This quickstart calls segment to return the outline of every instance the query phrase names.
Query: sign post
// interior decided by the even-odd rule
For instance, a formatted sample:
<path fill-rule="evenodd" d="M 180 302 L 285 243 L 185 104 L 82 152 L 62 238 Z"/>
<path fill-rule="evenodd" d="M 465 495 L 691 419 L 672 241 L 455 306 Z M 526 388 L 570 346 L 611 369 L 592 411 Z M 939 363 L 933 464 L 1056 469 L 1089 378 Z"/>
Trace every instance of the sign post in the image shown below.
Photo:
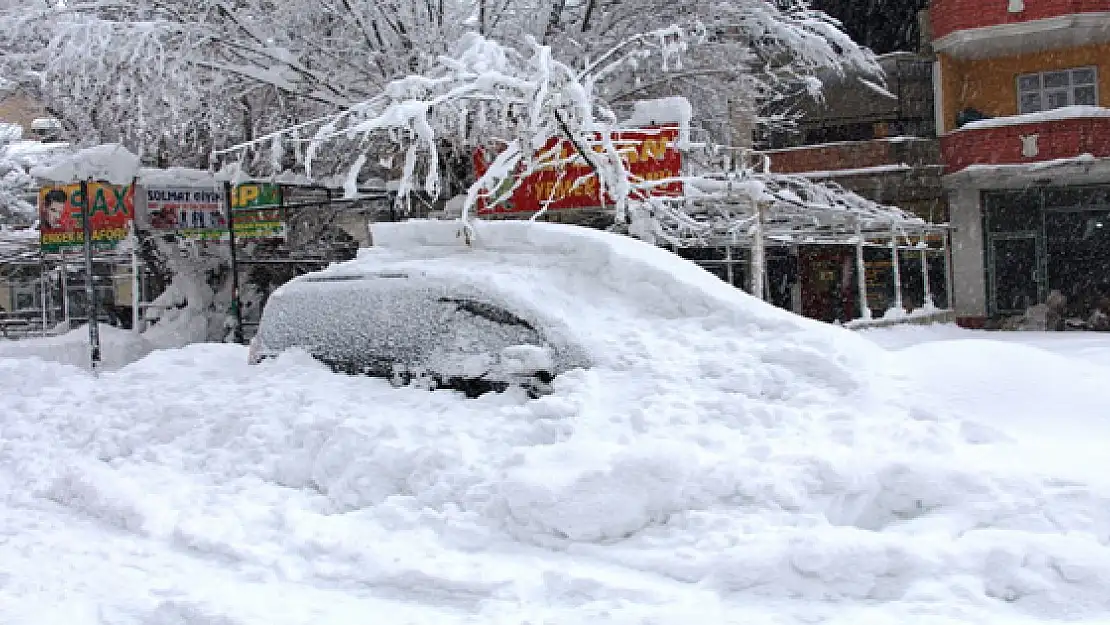
<path fill-rule="evenodd" d="M 60 276 L 62 295 L 63 314 L 66 331 L 70 330 L 71 319 L 69 297 L 68 270 L 68 262 L 64 248 L 59 253 L 61 261 Z"/>
<path fill-rule="evenodd" d="M 867 320 L 871 320 L 872 316 L 868 299 L 866 269 L 866 265 L 864 247 L 864 240 L 860 222 L 856 219 L 855 226 L 855 244 L 856 266 L 861 319 Z"/>
<path fill-rule="evenodd" d="M 226 212 L 226 219 L 229 238 L 230 254 L 230 266 L 232 285 L 232 294 L 231 303 L 234 320 L 233 336 L 236 343 L 244 344 L 244 337 L 242 329 L 242 316 L 239 298 L 239 281 L 235 233 L 234 226 L 233 193 L 233 188 L 230 182 L 224 181 L 224 204 Z"/>
<path fill-rule="evenodd" d="M 131 249 L 131 276 L 132 332 L 136 334 L 141 333 L 142 329 L 140 326 L 141 286 L 140 273 L 141 270 L 139 256 L 139 240 L 137 230 L 133 220 L 129 225 L 130 229 Z"/>
<path fill-rule="evenodd" d="M 41 313 L 41 336 L 47 337 L 48 316 L 47 312 L 48 300 L 48 284 L 45 254 L 40 252 L 40 272 L 39 276 L 41 304 L 40 303 Z"/>
<path fill-rule="evenodd" d="M 766 258 L 764 225 L 764 203 L 760 201 L 755 201 L 755 218 L 752 229 L 751 260 L 750 266 L 751 270 L 751 294 L 761 300 L 765 300 L 765 284 Z"/>
<path fill-rule="evenodd" d="M 87 299 L 91 366 L 94 373 L 96 372 L 101 359 L 99 330 L 98 325 L 98 305 L 94 280 L 94 273 L 92 249 L 92 229 L 88 180 L 80 182 L 81 194 L 81 210 L 84 240 L 85 282 L 85 287 Z"/>

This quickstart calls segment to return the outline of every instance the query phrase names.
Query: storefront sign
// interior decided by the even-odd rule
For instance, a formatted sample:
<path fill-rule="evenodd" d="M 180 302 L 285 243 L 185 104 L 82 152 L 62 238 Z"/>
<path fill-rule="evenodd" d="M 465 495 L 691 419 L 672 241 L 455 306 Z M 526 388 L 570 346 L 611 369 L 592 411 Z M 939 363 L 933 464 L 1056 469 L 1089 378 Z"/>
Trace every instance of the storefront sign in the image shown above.
<path fill-rule="evenodd" d="M 219 238 L 219 232 L 226 229 L 226 222 L 222 208 L 222 193 L 219 189 L 203 188 L 145 188 L 146 208 L 148 212 L 152 229 L 160 231 L 172 231 L 191 239 L 202 239 Z"/>
<path fill-rule="evenodd" d="M 82 211 L 85 201 L 80 184 L 45 186 L 39 190 L 38 199 L 40 218 L 40 240 L 42 252 L 55 253 L 64 249 L 84 246 Z M 93 246 L 98 249 L 110 249 L 128 237 L 129 224 L 134 217 L 134 189 L 132 185 L 118 185 L 90 182 L 87 187 L 90 198 L 89 213 Z"/>
<path fill-rule="evenodd" d="M 232 207 L 235 235 L 237 239 L 250 240 L 283 239 L 286 233 L 282 206 L 282 191 L 280 186 L 273 184 L 251 183 L 238 185 L 232 189 Z"/>
<path fill-rule="evenodd" d="M 227 222 L 223 208 L 223 190 L 207 188 L 172 188 L 146 188 L 146 200 L 152 228 L 156 230 L 177 232 L 182 237 L 194 240 L 218 241 L 228 239 Z M 232 201 L 235 235 L 238 240 L 257 240 L 283 238 L 286 232 L 281 207 L 281 188 L 277 185 L 251 183 L 236 186 L 232 190 Z"/>
<path fill-rule="evenodd" d="M 524 178 L 509 199 L 489 207 L 486 197 L 479 197 L 477 213 L 481 215 L 525 213 L 537 212 L 546 204 L 552 210 L 595 208 L 615 204 L 607 192 L 602 198 L 597 177 L 569 140 L 553 138 L 537 153 L 536 158 L 555 151 L 555 155 L 551 157 L 535 171 Z M 681 177 L 682 157 L 674 145 L 679 133 L 677 127 L 616 132 L 612 134 L 613 143 L 622 156 L 627 171 L 636 179 L 644 181 L 659 181 Z M 680 197 L 683 192 L 682 181 L 672 180 L 651 188 L 647 195 L 659 197 Z M 479 149 L 474 156 L 476 173 L 481 176 L 489 169 L 486 155 Z M 587 148 L 596 153 L 604 153 L 599 133 Z"/>

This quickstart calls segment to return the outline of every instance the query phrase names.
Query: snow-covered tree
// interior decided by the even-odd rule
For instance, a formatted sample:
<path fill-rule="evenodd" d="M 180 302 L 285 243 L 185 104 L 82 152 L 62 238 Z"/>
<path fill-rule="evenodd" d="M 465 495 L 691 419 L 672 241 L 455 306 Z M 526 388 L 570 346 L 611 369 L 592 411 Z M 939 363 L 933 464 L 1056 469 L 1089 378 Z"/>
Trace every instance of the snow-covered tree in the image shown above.
<path fill-rule="evenodd" d="M 347 108 L 379 94 L 392 80 L 432 71 L 440 57 L 470 29 L 502 42 L 521 42 L 529 35 L 576 69 L 640 32 L 700 24 L 705 33 L 703 44 L 687 52 L 681 68 L 623 65 L 619 75 L 609 75 L 599 87 L 613 106 L 652 96 L 684 93 L 700 113 L 694 122 L 722 142 L 737 112 L 765 112 L 764 121 L 785 121 L 790 98 L 817 93 L 816 73 L 826 69 L 876 70 L 871 55 L 854 44 L 831 19 L 800 0 L 421 0 L 149 0 L 125 3 L 98 0 L 21 0 L 0 11 L 0 72 L 40 97 L 66 123 L 73 139 L 88 143 L 119 141 L 138 151 L 176 162 L 338 109 Z"/>
<path fill-rule="evenodd" d="M 852 43 L 834 22 L 800 0 L 427 0 L 139 0 L 130 4 L 95 0 L 28 0 L 0 14 L 0 71 L 40 98 L 80 142 L 117 141 L 164 162 L 205 165 L 208 149 L 244 140 L 247 146 L 231 155 L 233 163 L 255 174 L 300 172 L 312 180 L 341 174 L 351 193 L 370 172 L 400 178 L 400 197 L 446 198 L 465 188 L 468 212 L 482 195 L 494 202 L 524 174 L 552 161 L 535 153 L 552 139 L 570 140 L 578 158 L 592 168 L 621 218 L 649 224 L 653 234 L 696 237 L 718 226 L 695 206 L 652 198 L 648 190 L 655 183 L 631 177 L 612 134 L 636 100 L 681 93 L 699 114 L 682 118 L 683 126 L 701 128 L 698 137 L 729 143 L 737 124 L 789 124 L 792 99 L 819 95 L 822 74 L 879 70 L 871 54 Z M 482 145 L 497 156 L 478 182 L 467 180 L 470 154 Z M 195 310 L 213 310 L 211 303 L 190 303 Z M 744 217 L 724 217 L 733 226 Z"/>
<path fill-rule="evenodd" d="M 481 198 L 492 204 L 505 201 L 513 188 L 535 171 L 575 160 L 589 165 L 604 196 L 611 197 L 618 220 L 647 222 L 649 232 L 637 226 L 641 234 L 673 239 L 706 236 L 750 223 L 755 202 L 781 207 L 779 213 L 800 216 L 839 211 L 861 221 L 904 216 L 898 210 L 884 208 L 837 187 L 814 184 L 800 178 L 775 176 L 743 162 L 723 176 L 693 175 L 683 180 L 704 196 L 723 190 L 741 200 L 734 209 L 699 208 L 696 202 L 655 198 L 651 188 L 669 181 L 639 179 L 629 172 L 628 155 L 613 137 L 621 128 L 620 117 L 606 95 L 608 82 L 623 80 L 626 68 L 657 67 L 659 72 L 681 71 L 685 50 L 707 40 L 704 28 L 685 29 L 674 26 L 631 36 L 578 68 L 557 58 L 552 48 L 525 34 L 526 50 L 508 47 L 473 32 L 463 37 L 455 51 L 429 72 L 392 81 L 382 94 L 335 114 L 220 153 L 229 175 L 282 171 L 285 142 L 291 142 L 307 175 L 312 177 L 319 152 L 328 152 L 327 164 L 350 160 L 347 189 L 352 193 L 372 157 L 390 153 L 400 155 L 398 196 L 404 199 L 417 189 L 433 197 L 441 195 L 440 151 L 446 146 L 488 147 L 496 156 L 488 168 L 467 190 L 463 210 L 464 221 Z M 681 128 L 680 145 L 687 150 L 699 147 L 689 141 L 689 105 L 683 97 L 666 101 Z M 552 140 L 569 142 L 575 147 L 572 155 L 549 147 Z"/>
<path fill-rule="evenodd" d="M 21 138 L 22 131 L 19 125 L 0 123 L 0 225 L 27 225 L 33 221 L 35 212 L 34 207 L 26 199 L 27 192 L 32 189 L 34 181 L 27 173 L 25 168 L 8 154 L 8 146 Z"/>

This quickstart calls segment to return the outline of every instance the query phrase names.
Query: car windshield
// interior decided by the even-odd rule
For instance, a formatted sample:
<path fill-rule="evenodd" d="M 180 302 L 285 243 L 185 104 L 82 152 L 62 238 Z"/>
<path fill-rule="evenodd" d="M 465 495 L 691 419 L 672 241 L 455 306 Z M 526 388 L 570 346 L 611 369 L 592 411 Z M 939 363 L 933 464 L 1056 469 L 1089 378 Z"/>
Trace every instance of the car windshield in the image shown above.
<path fill-rule="evenodd" d="M 521 345 L 543 345 L 543 337 L 532 324 L 486 298 L 465 290 L 424 278 L 400 276 L 370 276 L 356 278 L 341 276 L 339 280 L 315 279 L 292 285 L 273 297 L 266 308 L 258 336 L 267 351 L 276 352 L 295 347 L 303 348 L 322 360 L 369 369 L 388 368 L 398 364 L 411 368 L 425 367 L 446 375 L 480 375 L 488 364 L 488 358 L 506 348 Z"/>

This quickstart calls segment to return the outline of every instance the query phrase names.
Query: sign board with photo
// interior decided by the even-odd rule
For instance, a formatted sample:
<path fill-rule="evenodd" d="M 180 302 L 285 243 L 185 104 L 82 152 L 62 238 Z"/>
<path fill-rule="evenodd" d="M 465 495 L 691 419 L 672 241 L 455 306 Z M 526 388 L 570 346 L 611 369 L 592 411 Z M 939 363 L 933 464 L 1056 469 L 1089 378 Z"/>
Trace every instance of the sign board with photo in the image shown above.
<path fill-rule="evenodd" d="M 228 239 L 223 193 L 222 189 L 177 187 L 154 187 L 145 189 L 146 205 L 153 230 L 177 233 L 190 240 L 221 241 Z M 232 188 L 232 208 L 236 238 L 243 240 L 264 240 L 285 238 L 285 229 L 280 186 L 269 184 L 247 183 Z"/>
<path fill-rule="evenodd" d="M 66 249 L 79 248 L 84 245 L 84 234 L 82 213 L 85 202 L 81 184 L 43 186 L 38 192 L 38 201 L 40 220 L 40 242 L 42 251 L 46 253 L 56 253 Z M 130 185 L 115 185 L 90 181 L 87 186 L 90 201 L 89 212 L 93 246 L 98 249 L 111 249 L 127 238 L 130 224 L 134 216 L 134 187 Z"/>

